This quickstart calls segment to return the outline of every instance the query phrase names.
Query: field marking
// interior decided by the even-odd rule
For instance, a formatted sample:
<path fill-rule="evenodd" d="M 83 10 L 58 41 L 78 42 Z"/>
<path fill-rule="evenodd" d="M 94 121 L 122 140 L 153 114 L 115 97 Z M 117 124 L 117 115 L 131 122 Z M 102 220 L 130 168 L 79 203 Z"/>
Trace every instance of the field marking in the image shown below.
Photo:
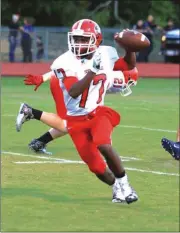
<path fill-rule="evenodd" d="M 140 126 L 126 125 L 119 125 L 119 127 L 125 128 L 129 128 L 140 129 L 149 131 L 164 132 L 175 133 L 178 131 L 172 130 L 161 129 L 155 128 L 151 128 Z"/>
<path fill-rule="evenodd" d="M 80 161 L 74 161 L 68 160 L 66 161 L 62 159 L 62 161 L 20 161 L 14 162 L 12 163 L 19 164 L 60 164 L 58 163 L 65 164 L 84 164 L 84 162 Z M 145 173 L 149 173 L 158 175 L 175 176 L 179 177 L 179 174 L 175 173 L 169 173 L 157 171 L 147 170 L 140 169 L 134 168 L 125 167 L 125 169 L 131 171 L 135 171 Z"/>
<path fill-rule="evenodd" d="M 63 164 L 86 164 L 82 161 L 73 161 L 72 159 L 72 161 L 61 159 L 63 160 L 51 161 L 46 160 L 48 161 L 37 161 L 39 160 L 35 161 L 18 161 L 12 163 L 19 164 L 60 164 L 58 163 Z"/>
<path fill-rule="evenodd" d="M 78 164 L 84 164 L 84 162 L 82 161 L 78 161 L 62 159 L 49 157 L 41 156 L 29 155 L 21 153 L 9 152 L 2 152 L 2 154 L 8 154 L 20 156 L 29 157 L 44 159 L 48 160 L 50 161 L 18 161 L 13 163 L 20 164 L 34 164 L 39 163 L 37 164 L 54 163 L 57 164 L 55 163 L 71 164 L 69 163 Z M 157 171 L 147 170 L 139 169 L 135 168 L 125 167 L 125 169 L 131 171 L 135 171 L 145 173 L 149 173 L 159 175 L 174 176 L 178 176 L 179 178 L 179 174 L 177 173 L 169 173 Z M 132 156 L 133 160 L 137 160 L 138 159 L 133 157 Z M 126 158 L 131 158 L 132 157 L 128 157 Z M 127 157 L 123 157 L 125 158 Z M 139 158 L 138 160 L 140 160 Z M 53 160 L 55 161 L 52 161 Z"/>
<path fill-rule="evenodd" d="M 4 154 L 15 155 L 19 156 L 30 157 L 49 160 L 61 161 L 70 162 L 74 161 L 75 160 L 70 160 L 57 158 L 53 157 L 47 155 L 47 156 L 34 155 L 21 153 L 11 152 L 2 151 L 1 153 Z M 136 160 L 138 161 L 141 160 L 141 159 L 133 157 L 127 157 L 121 156 L 123 162 L 124 161 L 128 161 L 126 162 Z M 78 160 L 77 162 L 79 162 Z"/>
<path fill-rule="evenodd" d="M 125 167 L 125 169 L 131 171 L 135 171 L 145 173 L 150 173 L 160 175 L 175 176 L 179 177 L 180 175 L 177 173 L 169 173 L 157 171 L 147 170 L 140 169 L 134 168 Z"/>
<path fill-rule="evenodd" d="M 3 114 L 0 116 L 5 117 L 16 117 L 18 115 L 8 114 Z"/>

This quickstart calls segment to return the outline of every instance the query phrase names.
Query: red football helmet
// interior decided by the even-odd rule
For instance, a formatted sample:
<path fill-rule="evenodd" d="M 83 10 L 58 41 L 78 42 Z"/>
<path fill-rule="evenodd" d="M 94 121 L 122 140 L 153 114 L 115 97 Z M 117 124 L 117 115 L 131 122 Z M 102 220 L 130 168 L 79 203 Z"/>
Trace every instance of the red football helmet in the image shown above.
<path fill-rule="evenodd" d="M 77 21 L 72 27 L 72 28 L 70 32 L 68 32 L 68 42 L 69 50 L 73 52 L 76 56 L 82 56 L 90 54 L 94 52 L 98 48 L 102 41 L 102 35 L 101 30 L 98 24 L 95 22 L 89 19 L 84 19 Z"/>

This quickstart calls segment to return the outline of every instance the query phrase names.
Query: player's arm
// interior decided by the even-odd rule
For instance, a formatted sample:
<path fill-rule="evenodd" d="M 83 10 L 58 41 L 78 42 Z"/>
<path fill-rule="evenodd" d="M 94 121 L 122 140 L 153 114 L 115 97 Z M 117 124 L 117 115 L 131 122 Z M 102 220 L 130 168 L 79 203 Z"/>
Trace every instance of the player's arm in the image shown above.
<path fill-rule="evenodd" d="M 126 53 L 124 57 L 121 57 L 115 61 L 113 69 L 115 71 L 120 71 L 118 70 L 122 71 L 131 70 L 135 68 L 136 66 L 136 56 L 134 52 L 130 52 L 126 51 Z"/>
<path fill-rule="evenodd" d="M 24 82 L 25 85 L 35 85 L 34 91 L 36 91 L 40 85 L 44 82 L 45 82 L 49 80 L 54 76 L 55 76 L 54 72 L 53 71 L 49 71 L 51 72 L 48 72 L 42 75 L 32 75 L 30 74 L 25 77 Z"/>
<path fill-rule="evenodd" d="M 90 70 L 84 77 L 84 78 L 79 81 L 75 82 L 71 87 L 69 90 L 69 95 L 74 98 L 76 98 L 83 93 L 86 88 L 88 88 L 88 87 L 96 74 L 96 73 Z"/>
<path fill-rule="evenodd" d="M 136 64 L 136 56 L 135 52 L 131 52 L 127 50 L 129 49 L 126 49 L 125 56 L 124 55 L 124 60 L 127 64 L 128 70 L 131 70 L 135 68 Z"/>
<path fill-rule="evenodd" d="M 131 94 L 132 93 L 131 86 L 135 86 L 137 83 L 138 75 L 138 71 L 136 67 L 135 68 L 131 70 L 127 70 L 122 72 L 123 71 L 112 71 L 111 77 L 112 75 L 113 77 L 111 79 L 111 84 L 110 82 L 109 88 L 113 87 L 119 89 L 122 96 L 127 96 Z"/>
<path fill-rule="evenodd" d="M 96 75 L 99 70 L 99 68 L 101 60 L 101 55 L 102 54 L 98 53 L 93 56 L 92 65 L 92 67 L 90 69 L 84 77 L 83 79 L 79 80 L 76 79 L 76 82 L 73 83 L 69 89 L 68 87 L 69 94 L 71 97 L 76 98 L 83 93 L 86 88 L 88 88 L 88 87 L 93 79 Z M 68 80 L 67 78 L 66 80 Z"/>

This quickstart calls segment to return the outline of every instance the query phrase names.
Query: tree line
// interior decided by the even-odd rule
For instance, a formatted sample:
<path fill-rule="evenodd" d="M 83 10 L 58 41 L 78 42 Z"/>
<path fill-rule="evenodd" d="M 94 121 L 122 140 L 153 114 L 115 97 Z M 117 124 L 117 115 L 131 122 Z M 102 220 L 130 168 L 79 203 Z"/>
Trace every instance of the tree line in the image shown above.
<path fill-rule="evenodd" d="M 71 26 L 73 22 L 79 19 L 84 18 L 90 18 L 98 23 L 102 26 L 109 27 L 115 27 L 119 26 L 123 27 L 135 24 L 139 18 L 145 20 L 149 13 L 153 15 L 155 19 L 157 24 L 161 26 L 165 25 L 168 17 L 173 17 L 176 23 L 179 23 L 179 17 L 180 13 L 179 6 L 179 0 L 120 0 L 116 1 L 98 0 L 83 0 L 79 1 L 67 0 L 31 0 L 33 1 L 25 0 L 1 0 L 1 13 L 2 18 L 1 21 L 2 25 L 8 25 L 13 13 L 19 13 L 23 19 L 23 17 L 30 17 L 34 18 L 35 25 L 40 26 Z"/>

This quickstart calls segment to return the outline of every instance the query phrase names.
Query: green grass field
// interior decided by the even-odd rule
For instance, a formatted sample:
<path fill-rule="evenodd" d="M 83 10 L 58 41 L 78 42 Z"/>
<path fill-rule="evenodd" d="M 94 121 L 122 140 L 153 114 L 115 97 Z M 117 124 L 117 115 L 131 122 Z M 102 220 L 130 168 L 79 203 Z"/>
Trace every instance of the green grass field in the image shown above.
<path fill-rule="evenodd" d="M 111 203 L 111 188 L 102 183 L 87 169 L 86 165 L 77 163 L 68 163 L 64 160 L 70 160 L 81 161 L 68 135 L 53 142 L 47 148 L 54 153 L 51 157 L 36 155 L 28 150 L 27 145 L 31 139 L 37 137 L 49 128 L 36 120 L 26 123 L 18 134 L 15 129 L 15 120 L 19 107 L 20 102 L 26 102 L 35 107 L 44 110 L 54 112 L 55 110 L 48 84 L 42 85 L 36 93 L 31 86 L 24 86 L 21 78 L 2 78 L 1 135 L 2 135 L 1 178 L 2 191 L 1 208 L 2 231 L 134 231 L 138 232 L 143 231 L 179 231 L 179 163 L 161 148 L 160 140 L 164 136 L 175 141 L 178 124 L 179 80 L 151 79 L 141 79 L 137 86 L 133 88 L 133 94 L 125 98 L 117 94 L 110 94 L 106 96 L 106 104 L 121 113 L 121 125 L 115 129 L 113 136 L 113 145 L 123 158 L 130 182 L 139 195 L 139 201 L 131 205 L 115 204 Z"/>

